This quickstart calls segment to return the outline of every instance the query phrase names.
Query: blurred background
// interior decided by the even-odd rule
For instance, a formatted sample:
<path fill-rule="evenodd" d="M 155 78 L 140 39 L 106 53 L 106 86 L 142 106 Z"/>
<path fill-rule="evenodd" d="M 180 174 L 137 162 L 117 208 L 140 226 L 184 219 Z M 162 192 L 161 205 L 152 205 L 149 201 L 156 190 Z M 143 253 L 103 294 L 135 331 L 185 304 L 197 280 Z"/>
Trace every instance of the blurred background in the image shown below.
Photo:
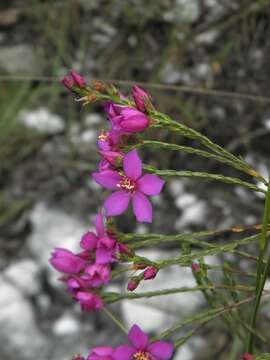
<path fill-rule="evenodd" d="M 112 80 L 126 95 L 134 82 L 143 82 L 145 87 L 152 95 L 159 110 L 200 131 L 229 150 L 242 156 L 266 177 L 270 166 L 269 152 L 270 110 L 270 0 L 80 0 L 0 0 L 0 292 L 0 358 L 8 360 L 68 360 L 78 351 L 85 355 L 91 346 L 120 344 L 124 339 L 120 331 L 103 313 L 93 314 L 82 313 L 65 292 L 55 273 L 47 263 L 52 248 L 62 246 L 76 250 L 81 234 L 91 227 L 96 212 L 104 197 L 100 188 L 94 184 L 89 175 L 97 166 L 96 139 L 98 130 L 106 127 L 106 120 L 99 103 L 82 108 L 58 81 L 72 68 L 90 79 Z M 165 191 L 155 202 L 155 216 L 152 226 L 137 226 L 129 212 L 118 225 L 124 231 L 173 233 L 215 228 L 224 229 L 241 224 L 251 225 L 261 222 L 262 200 L 258 195 L 237 187 L 222 184 L 178 178 L 167 182 Z M 152 334 L 169 326 L 175 319 L 186 316 L 206 307 L 202 295 L 193 293 L 156 300 L 125 301 L 110 307 L 129 326 L 135 322 Z M 178 351 L 174 358 L 183 360 L 238 359 L 242 345 L 228 333 L 220 321 L 216 321 L 208 325 Z M 161 168 L 205 171 L 232 176 L 240 174 L 225 166 L 190 155 L 146 149 L 141 151 L 146 162 Z M 159 274 L 156 280 L 141 286 L 141 290 L 195 285 L 190 268 L 167 270 Z M 154 260 L 180 252 L 175 248 L 157 248 L 140 252 Z M 126 285 L 123 279 L 109 286 L 110 290 L 122 291 Z M 156 132 L 154 139 L 175 140 L 163 132 Z M 263 316 L 266 327 L 270 316 L 270 309 L 265 306 Z M 238 266 L 248 266 L 231 256 L 227 261 Z M 192 141 L 180 138 L 181 144 L 195 146 Z M 230 239 L 230 233 L 225 233 L 219 240 Z M 225 259 L 211 258 L 216 264 Z"/>

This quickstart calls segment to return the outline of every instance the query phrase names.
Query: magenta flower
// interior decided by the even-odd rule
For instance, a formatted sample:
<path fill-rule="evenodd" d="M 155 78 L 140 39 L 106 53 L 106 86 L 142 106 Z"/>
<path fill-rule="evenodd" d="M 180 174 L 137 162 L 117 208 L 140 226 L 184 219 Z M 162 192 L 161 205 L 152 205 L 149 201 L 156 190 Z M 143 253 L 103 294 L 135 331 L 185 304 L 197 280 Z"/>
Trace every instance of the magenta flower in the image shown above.
<path fill-rule="evenodd" d="M 112 130 L 110 131 L 105 131 L 103 130 L 99 133 L 98 138 L 98 146 L 101 151 L 117 151 L 118 149 L 119 144 L 120 140 L 120 135 L 119 131 Z"/>
<path fill-rule="evenodd" d="M 96 311 L 100 310 L 103 306 L 103 303 L 101 298 L 96 294 L 91 293 L 83 291 L 79 291 L 74 295 L 74 299 L 79 302 L 82 310 L 87 311 Z"/>
<path fill-rule="evenodd" d="M 139 86 L 135 85 L 132 89 L 132 95 L 135 102 L 136 106 L 139 111 L 145 111 L 145 104 L 146 102 L 151 100 L 151 98 L 150 94 L 149 94 L 141 88 Z"/>
<path fill-rule="evenodd" d="M 164 185 L 164 181 L 155 175 L 147 174 L 142 176 L 142 163 L 135 149 L 124 155 L 123 164 L 124 173 L 123 174 L 113 170 L 104 170 L 103 172 L 93 173 L 93 177 L 96 182 L 108 189 L 116 190 L 105 200 L 104 207 L 105 207 L 107 216 L 114 216 L 122 214 L 127 209 L 130 199 L 132 200 L 132 205 L 134 213 L 138 222 L 152 222 L 152 206 L 146 195 L 151 196 L 158 195 L 161 191 Z"/>
<path fill-rule="evenodd" d="M 155 278 L 158 272 L 158 269 L 152 266 L 149 267 L 145 270 L 143 274 L 144 280 L 148 280 L 153 279 Z"/>
<path fill-rule="evenodd" d="M 84 274 L 81 276 L 82 280 L 87 281 L 90 287 L 98 287 L 109 282 L 110 278 L 111 269 L 109 265 L 95 264 L 91 264 L 84 270 Z"/>
<path fill-rule="evenodd" d="M 51 253 L 51 257 L 49 261 L 54 268 L 59 272 L 71 274 L 72 273 L 76 274 L 78 273 L 82 270 L 85 265 L 85 261 L 83 260 L 79 257 L 68 250 L 63 248 L 56 248 L 52 254 Z"/>
<path fill-rule="evenodd" d="M 113 354 L 113 359 L 116 360 L 167 360 L 171 359 L 174 350 L 174 346 L 170 343 L 162 341 L 149 342 L 148 337 L 137 325 L 133 325 L 129 332 L 128 337 L 131 345 L 123 345 L 116 348 Z"/>
<path fill-rule="evenodd" d="M 113 348 L 106 346 L 102 346 L 104 347 L 99 347 L 93 348 L 87 359 L 88 360 L 113 360 L 112 353 L 113 355 L 114 350 Z"/>
<path fill-rule="evenodd" d="M 116 240 L 110 237 L 105 230 L 103 222 L 102 212 L 101 211 L 97 214 L 95 223 L 96 229 L 96 234 L 92 232 L 88 232 L 84 234 L 81 240 L 80 245 L 84 250 L 88 250 L 92 251 L 95 250 L 96 262 L 98 264 L 107 264 L 115 260 L 114 257 L 118 249 Z"/>

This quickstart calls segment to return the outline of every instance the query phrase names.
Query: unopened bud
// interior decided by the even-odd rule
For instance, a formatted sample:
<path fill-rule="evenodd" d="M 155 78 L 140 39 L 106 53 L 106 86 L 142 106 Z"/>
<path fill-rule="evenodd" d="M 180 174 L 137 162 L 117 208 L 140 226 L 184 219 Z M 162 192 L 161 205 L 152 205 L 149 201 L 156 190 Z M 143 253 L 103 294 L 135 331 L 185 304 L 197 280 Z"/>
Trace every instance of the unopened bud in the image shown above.
<path fill-rule="evenodd" d="M 128 283 L 127 288 L 128 291 L 133 291 L 137 288 L 139 284 L 138 282 L 134 280 L 130 280 Z"/>
<path fill-rule="evenodd" d="M 155 278 L 158 272 L 158 269 L 152 266 L 149 267 L 145 270 L 143 274 L 144 280 L 148 280 L 153 279 Z"/>

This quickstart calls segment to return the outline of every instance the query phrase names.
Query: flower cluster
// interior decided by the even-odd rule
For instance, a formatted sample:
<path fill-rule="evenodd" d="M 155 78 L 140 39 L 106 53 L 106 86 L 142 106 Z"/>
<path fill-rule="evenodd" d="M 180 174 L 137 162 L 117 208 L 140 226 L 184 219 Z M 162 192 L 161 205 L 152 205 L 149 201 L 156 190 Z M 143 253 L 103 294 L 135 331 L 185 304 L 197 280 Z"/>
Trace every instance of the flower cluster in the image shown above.
<path fill-rule="evenodd" d="M 127 252 L 127 247 L 123 244 L 119 243 L 113 236 L 106 231 L 104 226 L 102 212 L 97 213 L 95 225 L 96 227 L 96 233 L 88 231 L 82 237 L 80 242 L 81 252 L 75 254 L 66 249 L 56 248 L 51 257 L 50 262 L 54 268 L 64 275 L 59 279 L 66 283 L 68 291 L 76 301 L 80 303 L 82 310 L 91 311 L 100 309 L 103 305 L 102 300 L 98 294 L 98 288 L 103 285 L 108 283 L 110 279 L 111 268 L 111 264 L 116 261 L 119 254 Z"/>
<path fill-rule="evenodd" d="M 95 182 L 113 192 L 104 200 L 103 209 L 98 212 L 95 223 L 96 233 L 89 231 L 84 234 L 80 241 L 81 252 L 75 253 L 63 248 L 56 248 L 52 254 L 50 261 L 51 265 L 62 274 L 60 280 L 66 284 L 67 290 L 75 301 L 79 302 L 82 310 L 89 311 L 96 311 L 102 308 L 103 302 L 99 289 L 110 281 L 112 264 L 130 256 L 131 252 L 125 244 L 121 243 L 116 232 L 104 225 L 103 211 L 107 219 L 121 214 L 126 211 L 130 202 L 137 221 L 152 223 L 152 205 L 148 198 L 160 194 L 165 182 L 156 175 L 142 173 L 142 162 L 136 150 L 129 148 L 137 133 L 143 133 L 151 124 L 146 112 L 152 108 L 150 95 L 136 85 L 132 92 L 132 99 L 125 97 L 112 86 L 107 86 L 99 82 L 95 82 L 92 88 L 87 87 L 86 80 L 76 72 L 72 71 L 61 82 L 69 89 L 82 97 L 78 100 L 85 104 L 98 99 L 104 101 L 104 107 L 110 126 L 110 130 L 101 130 L 97 139 L 98 153 L 101 157 L 98 170 L 91 175 Z M 129 332 L 130 345 L 122 345 L 114 349 L 108 346 L 93 348 L 86 360 L 165 360 L 171 358 L 174 345 L 161 341 L 149 342 L 147 335 L 135 324 Z M 127 286 L 128 290 L 134 290 L 142 279 L 146 280 L 153 279 L 159 270 L 153 266 L 142 264 L 133 266 L 135 270 L 144 270 L 140 275 L 131 279 Z M 81 355 L 75 355 L 73 360 L 85 360 Z"/>
<path fill-rule="evenodd" d="M 126 345 L 121 345 L 115 349 L 111 347 L 106 346 L 102 347 L 97 347 L 92 349 L 89 355 L 86 359 L 79 355 L 74 356 L 73 360 L 167 360 L 171 359 L 174 349 L 173 345 L 170 343 L 162 341 L 158 341 L 150 342 L 147 335 L 136 325 L 133 325 L 129 332 L 128 337 L 130 344 Z"/>

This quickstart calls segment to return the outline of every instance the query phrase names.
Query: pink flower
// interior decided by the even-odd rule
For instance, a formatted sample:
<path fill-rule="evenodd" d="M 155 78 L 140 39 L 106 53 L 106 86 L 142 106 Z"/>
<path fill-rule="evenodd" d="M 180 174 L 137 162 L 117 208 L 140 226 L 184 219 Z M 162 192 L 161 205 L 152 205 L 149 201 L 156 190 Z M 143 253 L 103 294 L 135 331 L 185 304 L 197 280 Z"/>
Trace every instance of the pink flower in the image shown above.
<path fill-rule="evenodd" d="M 105 207 L 107 216 L 114 216 L 122 214 L 127 208 L 131 198 L 134 213 L 138 222 L 152 222 L 152 206 L 146 195 L 151 196 L 158 195 L 161 191 L 164 185 L 164 181 L 155 175 L 147 174 L 142 176 L 142 163 L 135 149 L 124 155 L 123 164 L 124 173 L 122 174 L 113 170 L 107 170 L 97 173 L 93 173 L 93 177 L 96 182 L 108 189 L 117 190 L 110 195 L 105 201 L 104 206 Z"/>
<path fill-rule="evenodd" d="M 96 294 L 91 293 L 83 291 L 79 291 L 74 295 L 74 299 L 79 302 L 82 310 L 87 311 L 95 311 L 99 310 L 103 307 L 103 303 L 101 298 Z"/>
<path fill-rule="evenodd" d="M 112 130 L 110 131 L 105 131 L 103 130 L 99 133 L 98 138 L 98 146 L 101 151 L 117 151 L 118 149 L 119 144 L 120 140 L 120 135 L 119 131 Z"/>
<path fill-rule="evenodd" d="M 114 257 L 118 249 L 116 240 L 112 238 L 106 233 L 103 222 L 102 212 L 101 211 L 97 214 L 95 223 L 96 227 L 96 234 L 92 232 L 88 232 L 84 234 L 81 240 L 80 245 L 84 250 L 88 250 L 92 251 L 95 250 L 96 262 L 98 264 L 106 264 L 111 262 L 115 260 Z"/>
<path fill-rule="evenodd" d="M 99 347 L 93 348 L 87 359 L 88 360 L 113 360 L 112 353 L 113 355 L 114 350 L 113 348 L 106 346 L 102 346 L 104 347 Z"/>
<path fill-rule="evenodd" d="M 131 345 L 123 345 L 116 348 L 113 354 L 113 360 L 132 360 L 136 359 L 149 360 L 167 360 L 171 359 L 174 350 L 174 346 L 170 343 L 162 341 L 149 342 L 148 337 L 137 325 L 133 325 L 129 332 L 128 337 Z"/>
<path fill-rule="evenodd" d="M 109 282 L 110 278 L 111 269 L 109 265 L 95 264 L 91 264 L 84 270 L 84 274 L 80 277 L 84 280 L 88 282 L 91 287 L 98 287 Z"/>
<path fill-rule="evenodd" d="M 154 268 L 156 267 L 151 266 L 149 267 L 145 270 L 143 274 L 144 280 L 149 280 L 155 278 L 158 272 L 158 269 Z"/>
<path fill-rule="evenodd" d="M 135 85 L 132 89 L 132 95 L 134 100 L 136 104 L 137 109 L 140 111 L 145 111 L 145 104 L 146 102 L 151 100 L 151 98 L 150 94 L 149 94 L 141 88 L 139 86 Z"/>
<path fill-rule="evenodd" d="M 60 272 L 69 274 L 73 273 L 77 274 L 78 273 L 82 270 L 85 265 L 85 261 L 83 260 L 78 256 L 74 254 L 70 251 L 66 249 L 62 248 L 56 248 L 52 254 L 52 255 L 49 261 L 54 268 Z"/>

